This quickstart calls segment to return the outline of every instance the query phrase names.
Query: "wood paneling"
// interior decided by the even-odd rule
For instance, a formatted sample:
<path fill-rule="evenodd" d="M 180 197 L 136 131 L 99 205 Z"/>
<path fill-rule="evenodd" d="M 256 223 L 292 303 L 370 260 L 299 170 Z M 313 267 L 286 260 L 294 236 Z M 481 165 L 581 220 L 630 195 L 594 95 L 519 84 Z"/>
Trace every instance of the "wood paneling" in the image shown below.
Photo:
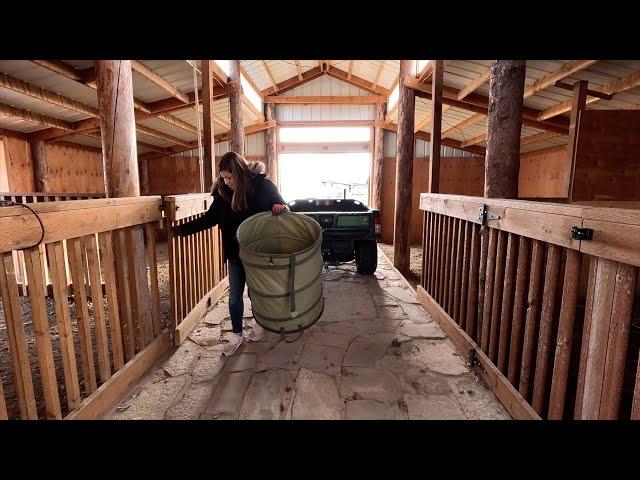
<path fill-rule="evenodd" d="M 46 156 L 49 175 L 50 188 L 52 192 L 71 193 L 104 193 L 104 182 L 102 156 L 97 150 L 80 147 L 76 148 L 65 144 L 52 143 L 46 145 Z"/>
<path fill-rule="evenodd" d="M 636 187 L 640 182 L 640 111 L 618 110 L 586 110 L 581 117 L 577 149 L 572 200 L 640 200 L 640 190 Z"/>
<path fill-rule="evenodd" d="M 478 196 L 482 196 L 484 181 L 484 165 L 482 157 L 442 157 L 440 165 L 440 178 L 439 187 L 441 193 Z M 419 208 L 420 194 L 427 191 L 429 164 L 429 157 L 414 157 L 413 173 L 412 210 L 410 232 L 410 244 L 419 245 L 422 237 L 422 213 Z M 383 167 L 382 209 L 381 213 L 382 227 L 382 240 L 386 243 L 393 243 L 393 219 L 395 203 L 394 191 L 395 187 L 395 157 L 385 157 Z"/>
<path fill-rule="evenodd" d="M 567 198 L 570 176 L 570 164 L 565 145 L 528 153 L 520 156 L 520 169 L 518 183 L 518 198 Z"/>

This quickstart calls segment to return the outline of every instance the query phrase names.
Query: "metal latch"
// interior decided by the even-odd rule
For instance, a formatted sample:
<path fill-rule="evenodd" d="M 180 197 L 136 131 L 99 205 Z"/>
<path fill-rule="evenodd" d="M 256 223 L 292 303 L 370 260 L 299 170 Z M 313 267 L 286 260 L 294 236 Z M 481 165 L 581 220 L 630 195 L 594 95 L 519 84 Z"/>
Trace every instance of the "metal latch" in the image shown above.
<path fill-rule="evenodd" d="M 207 205 L 207 200 L 204 200 L 204 210 L 207 210 L 208 206 Z"/>
<path fill-rule="evenodd" d="M 471 367 L 475 367 L 481 365 L 479 360 L 477 356 L 477 352 L 476 352 L 475 348 L 471 347 L 469 350 L 468 354 L 468 358 L 467 365 Z"/>
<path fill-rule="evenodd" d="M 487 211 L 485 207 L 484 206 L 479 209 L 479 213 L 478 220 L 479 220 L 481 225 L 485 225 L 486 221 L 489 220 L 497 220 L 501 218 L 499 215 L 493 212 Z"/>
<path fill-rule="evenodd" d="M 572 239 L 579 240 L 593 240 L 593 233 L 594 233 L 593 229 L 587 228 L 582 228 L 575 226 L 572 228 L 571 235 Z"/>

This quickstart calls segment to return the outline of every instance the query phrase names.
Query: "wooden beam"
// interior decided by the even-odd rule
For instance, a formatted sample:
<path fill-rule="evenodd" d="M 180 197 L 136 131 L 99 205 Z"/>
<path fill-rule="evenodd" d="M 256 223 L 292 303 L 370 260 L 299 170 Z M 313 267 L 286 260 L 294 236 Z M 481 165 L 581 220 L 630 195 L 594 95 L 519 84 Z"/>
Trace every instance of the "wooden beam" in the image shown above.
<path fill-rule="evenodd" d="M 98 117 L 98 109 L 50 91 L 25 82 L 17 78 L 1 73 L 0 74 L 0 87 L 55 105 L 66 109 L 94 117 Z"/>
<path fill-rule="evenodd" d="M 300 81 L 304 80 L 303 79 L 303 78 L 299 61 L 295 59 L 295 63 L 297 72 L 297 76 Z"/>
<path fill-rule="evenodd" d="M 563 135 L 555 132 L 543 132 L 545 131 L 525 137 L 521 138 L 520 144 L 521 146 L 530 144 L 537 143 L 561 136 Z"/>
<path fill-rule="evenodd" d="M 324 72 L 324 62 L 322 60 L 318 60 L 318 67 L 319 67 L 321 72 Z"/>
<path fill-rule="evenodd" d="M 487 133 L 485 133 L 463 141 L 462 140 L 461 145 L 464 147 L 475 145 L 482 142 L 486 141 L 487 137 Z"/>
<path fill-rule="evenodd" d="M 394 252 L 394 267 L 404 274 L 408 273 L 410 269 L 410 223 L 412 203 L 411 201 L 413 176 L 413 164 L 415 137 L 414 132 L 415 104 L 414 90 L 405 86 L 401 82 L 398 101 L 397 157 L 396 166 L 394 228 L 393 240 Z M 407 60 L 400 60 L 400 77 L 402 81 L 411 75 L 411 62 Z"/>
<path fill-rule="evenodd" d="M 426 115 L 424 119 L 417 124 L 416 125 L 414 129 L 415 133 L 419 132 L 424 127 L 430 123 L 432 117 L 432 113 L 430 113 Z M 443 105 L 442 107 L 442 111 L 443 113 L 450 108 L 452 108 L 448 105 Z"/>
<path fill-rule="evenodd" d="M 442 106 L 442 94 L 444 67 L 444 62 L 441 60 L 435 60 L 433 69 L 432 80 L 432 102 L 431 131 L 430 154 L 428 191 L 432 193 L 438 193 L 439 191 L 441 140 Z"/>
<path fill-rule="evenodd" d="M 640 69 L 631 74 L 615 80 L 604 86 L 595 89 L 596 92 L 610 95 L 614 95 L 636 87 L 640 85 Z M 542 111 L 538 116 L 538 120 L 542 121 L 570 111 L 572 107 L 572 100 L 567 100 Z M 586 100 L 586 104 L 591 104 L 601 99 L 597 97 L 588 96 Z"/>
<path fill-rule="evenodd" d="M 312 69 L 308 70 L 301 74 L 290 78 L 277 84 L 278 94 L 281 94 L 285 92 L 310 81 L 323 75 L 323 74 L 319 67 L 315 67 Z M 269 87 L 261 92 L 264 98 L 276 93 L 276 91 L 273 87 Z"/>
<path fill-rule="evenodd" d="M 385 97 L 378 95 L 369 95 L 365 96 L 270 96 L 264 97 L 264 103 L 289 104 L 359 104 L 364 105 L 368 104 L 385 103 L 386 101 Z"/>
<path fill-rule="evenodd" d="M 142 125 L 137 125 L 136 128 L 137 132 L 170 142 L 177 145 L 186 146 L 191 145 L 190 141 L 183 140 L 179 138 L 150 128 Z"/>
<path fill-rule="evenodd" d="M 159 113 L 167 113 L 188 108 L 193 107 L 195 103 L 195 96 L 194 92 L 189 92 L 187 95 L 189 103 L 184 103 L 177 99 L 172 97 L 167 99 L 161 100 L 147 104 L 152 115 L 155 115 Z M 215 101 L 223 99 L 228 97 L 228 90 L 226 86 L 222 87 L 216 85 L 214 87 L 213 98 Z M 202 97 L 202 91 L 198 90 L 198 96 L 201 100 Z"/>
<path fill-rule="evenodd" d="M 486 114 L 479 114 L 474 115 L 459 123 L 450 128 L 443 133 L 441 138 L 443 139 L 447 138 L 455 133 L 463 130 L 467 127 L 476 123 L 486 118 Z M 445 105 L 447 107 L 451 107 L 446 105 Z M 444 111 L 444 105 L 443 108 Z"/>
<path fill-rule="evenodd" d="M 102 137 L 105 191 L 109 197 L 140 196 L 138 168 L 137 167 L 136 128 L 133 103 L 132 71 L 128 60 L 100 60 L 96 62 L 98 103 L 100 111 L 100 129 Z"/>
<path fill-rule="evenodd" d="M 568 189 L 568 197 L 571 201 L 573 197 L 573 184 L 575 168 L 577 148 L 579 132 L 579 125 L 582 113 L 584 112 L 586 107 L 587 91 L 588 81 L 579 81 L 574 85 L 572 101 L 572 106 L 570 120 L 570 126 L 567 150 L 571 167 Z"/>
<path fill-rule="evenodd" d="M 182 129 L 191 133 L 192 134 L 197 135 L 197 127 L 177 117 L 164 113 L 153 115 L 149 115 L 147 118 L 155 117 L 168 123 L 174 126 Z M 139 117 L 136 113 L 136 121 Z"/>
<path fill-rule="evenodd" d="M 601 93 L 587 88 L 587 95 L 595 97 L 606 100 L 611 100 L 614 96 L 610 94 Z M 559 81 L 558 81 L 553 85 L 559 88 L 573 92 L 574 88 L 574 85 Z"/>
<path fill-rule="evenodd" d="M 394 115 L 398 108 L 398 102 L 396 102 L 392 108 L 388 111 L 385 117 L 385 122 L 391 122 L 392 116 Z"/>
<path fill-rule="evenodd" d="M 374 91 L 375 91 L 378 86 L 378 82 L 384 66 L 385 62 L 385 60 L 382 60 L 380 63 L 375 79 L 372 84 L 371 86 Z"/>
<path fill-rule="evenodd" d="M 348 72 L 347 79 L 350 80 L 352 76 L 352 72 L 354 61 L 355 60 L 351 60 L 349 61 Z"/>
<path fill-rule="evenodd" d="M 246 72 L 244 68 L 241 67 L 241 72 L 242 76 L 249 84 L 260 97 L 262 100 L 264 96 L 262 92 L 254 82 L 247 72 Z"/>
<path fill-rule="evenodd" d="M 215 133 L 213 124 L 215 115 L 214 110 L 213 91 L 214 79 L 212 69 L 212 65 L 216 62 L 212 60 L 201 60 L 202 91 L 203 93 L 202 103 L 203 117 L 203 132 L 202 141 L 204 157 L 203 160 L 204 164 L 204 168 L 209 170 L 214 178 L 215 164 L 215 142 L 214 137 Z"/>
<path fill-rule="evenodd" d="M 65 63 L 58 60 L 31 60 L 31 62 L 42 67 L 71 79 L 79 82 L 83 82 L 83 78 L 80 74 L 77 69 Z"/>
<path fill-rule="evenodd" d="M 418 83 L 424 83 L 429 79 L 433 72 L 433 61 L 429 61 L 423 68 L 421 72 L 420 71 L 417 77 L 418 81 Z"/>
<path fill-rule="evenodd" d="M 458 100 L 463 100 L 467 96 L 472 93 L 485 83 L 489 81 L 490 74 L 491 72 L 491 68 L 486 68 L 488 69 L 476 78 L 468 83 L 465 87 L 460 90 L 457 97 Z"/>
<path fill-rule="evenodd" d="M 136 144 L 141 147 L 143 147 L 157 153 L 161 153 L 164 154 L 168 152 L 167 148 L 161 147 L 151 144 L 139 141 L 136 141 Z M 61 141 L 55 143 L 72 145 L 75 147 L 87 148 L 97 152 L 102 153 L 102 149 L 100 148 L 89 147 L 84 145 Z M 93 132 L 89 131 L 79 135 L 84 136 L 101 139 L 101 135 L 99 131 Z"/>
<path fill-rule="evenodd" d="M 263 113 L 255 107 L 255 106 L 248 98 L 243 92 L 242 97 L 242 103 L 251 111 L 254 116 L 254 117 L 259 123 L 265 122 L 265 117 Z"/>
<path fill-rule="evenodd" d="M 488 110 L 488 98 L 474 93 L 470 94 L 462 101 L 456 99 L 460 90 L 451 87 L 443 86 L 443 104 L 446 104 L 469 111 L 486 115 Z M 568 121 L 565 119 L 557 119 L 542 121 L 537 118 L 541 112 L 535 109 L 522 106 L 522 124 L 530 126 L 542 130 L 553 131 L 564 134 L 568 133 Z M 406 79 L 404 84 L 416 91 L 416 95 L 427 99 L 431 99 L 430 84 L 423 85 L 419 84 L 415 78 Z"/>
<path fill-rule="evenodd" d="M 312 120 L 308 121 L 277 121 L 279 127 L 298 127 L 321 126 L 375 126 L 378 121 L 368 120 Z"/>
<path fill-rule="evenodd" d="M 251 104 L 245 96 L 242 91 L 240 67 L 240 60 L 230 60 L 229 88 L 230 94 L 229 98 L 230 106 L 230 119 L 231 127 L 230 131 L 229 150 L 238 154 L 244 157 L 245 136 L 244 131 L 243 104 L 250 108 Z M 250 110 L 255 113 L 255 108 Z"/>
<path fill-rule="evenodd" d="M 0 103 L 0 115 L 2 115 L 17 118 L 24 120 L 59 129 L 73 132 L 74 128 L 72 123 L 65 121 L 46 115 L 13 107 L 6 104 Z"/>
<path fill-rule="evenodd" d="M 161 88 L 184 103 L 189 103 L 189 100 L 187 96 L 181 92 L 172 84 L 156 73 L 141 62 L 137 60 L 131 60 L 131 66 L 132 70 Z"/>
<path fill-rule="evenodd" d="M 337 68 L 331 65 L 327 71 L 327 74 L 335 78 L 345 81 L 345 82 L 376 94 L 381 94 L 388 97 L 390 91 L 378 85 L 375 89 L 371 87 L 371 82 L 364 79 L 353 74 L 349 79 L 349 74 L 345 71 Z"/>
<path fill-rule="evenodd" d="M 266 63 L 264 60 L 261 60 L 261 64 L 263 67 L 269 78 L 276 93 L 277 93 L 278 89 L 277 84 Z"/>
<path fill-rule="evenodd" d="M 566 63 L 554 71 L 546 75 L 529 86 L 525 88 L 524 97 L 526 99 L 533 95 L 537 92 L 551 85 L 555 84 L 555 82 L 561 80 L 590 66 L 597 62 L 597 60 L 574 60 Z"/>
<path fill-rule="evenodd" d="M 484 192 L 486 198 L 517 198 L 518 190 L 518 180 L 520 160 L 520 141 L 522 121 L 522 111 L 526 65 L 525 60 L 494 60 L 491 67 L 490 92 L 487 125 L 487 141 L 485 167 L 485 179 Z"/>

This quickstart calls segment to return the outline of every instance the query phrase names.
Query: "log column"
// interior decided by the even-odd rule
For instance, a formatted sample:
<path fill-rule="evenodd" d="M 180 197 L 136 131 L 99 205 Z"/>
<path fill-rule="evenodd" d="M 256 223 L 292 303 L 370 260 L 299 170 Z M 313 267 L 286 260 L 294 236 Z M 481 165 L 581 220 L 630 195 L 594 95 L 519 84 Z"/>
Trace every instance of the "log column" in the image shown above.
<path fill-rule="evenodd" d="M 229 150 L 235 152 L 244 157 L 244 151 L 245 137 L 243 121 L 243 114 L 242 99 L 243 93 L 240 78 L 240 60 L 230 60 L 231 67 L 228 85 L 230 109 L 230 131 Z"/>
<path fill-rule="evenodd" d="M 270 180 L 276 185 L 278 185 L 277 142 L 277 129 L 276 126 L 266 129 L 265 134 L 265 152 L 266 172 Z M 267 121 L 276 120 L 276 103 L 265 103 L 265 116 Z"/>
<path fill-rule="evenodd" d="M 434 60 L 432 79 L 432 105 L 431 128 L 429 180 L 429 193 L 439 193 L 441 138 L 442 104 L 443 78 L 444 62 L 441 60 Z"/>
<path fill-rule="evenodd" d="M 214 113 L 214 108 L 213 104 L 214 92 L 213 60 L 202 60 L 202 100 L 203 122 L 203 135 L 202 139 L 204 151 L 204 157 L 205 179 L 212 178 L 216 178 L 212 175 L 215 171 L 215 146 L 213 117 Z M 212 185 L 205 185 L 205 190 L 210 191 Z M 208 172 L 212 173 L 209 176 Z"/>
<path fill-rule="evenodd" d="M 44 141 L 38 141 L 31 144 L 31 149 L 34 172 L 36 192 L 46 193 L 50 192 L 50 183 L 46 155 L 46 145 Z"/>
<path fill-rule="evenodd" d="M 414 130 L 415 95 L 413 90 L 404 85 L 404 80 L 411 75 L 411 60 L 400 60 L 398 112 L 397 151 L 395 201 L 394 226 L 394 265 L 403 275 L 410 271 L 410 259 L 409 238 L 411 214 L 411 198 L 413 179 Z"/>
<path fill-rule="evenodd" d="M 383 168 L 384 154 L 384 130 L 380 124 L 376 123 L 374 131 L 374 148 L 372 162 L 373 162 L 371 183 L 372 181 L 372 190 L 371 207 L 382 211 Z M 386 103 L 376 103 L 376 121 L 380 122 L 384 122 L 386 111 Z"/>
<path fill-rule="evenodd" d="M 492 63 L 490 77 L 490 89 L 488 111 L 485 181 L 485 198 L 517 198 L 519 166 L 520 138 L 522 119 L 522 110 L 526 62 L 522 60 L 496 60 Z"/>
<path fill-rule="evenodd" d="M 131 63 L 127 60 L 98 60 L 96 64 L 96 78 L 103 157 L 105 190 L 107 197 L 121 197 L 140 196 L 140 189 L 137 153 Z M 123 333 L 125 344 L 134 336 L 135 352 L 139 352 L 150 342 L 152 335 L 151 298 L 148 284 L 143 227 L 136 226 L 124 229 L 124 235 L 114 234 L 114 251 L 127 254 L 116 255 L 116 269 L 119 284 L 128 285 L 126 289 L 118 288 L 118 300 L 123 322 Z M 130 314 L 133 325 L 133 333 L 126 327 L 125 318 Z M 130 295 L 130 309 L 126 300 Z M 128 361 L 131 352 L 127 356 Z"/>

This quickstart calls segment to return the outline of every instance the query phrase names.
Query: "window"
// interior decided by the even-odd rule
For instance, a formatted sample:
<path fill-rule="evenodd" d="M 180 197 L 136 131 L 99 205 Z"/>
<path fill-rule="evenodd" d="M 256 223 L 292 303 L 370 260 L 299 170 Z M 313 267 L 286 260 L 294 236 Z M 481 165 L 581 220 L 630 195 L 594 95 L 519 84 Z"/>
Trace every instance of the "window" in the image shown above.
<path fill-rule="evenodd" d="M 341 143 L 354 142 L 366 142 L 370 141 L 371 131 L 370 127 L 284 127 L 280 129 L 280 142 L 316 143 L 317 142 L 328 143 L 343 142 Z"/>
<path fill-rule="evenodd" d="M 398 100 L 399 96 L 399 85 L 396 85 L 389 97 L 387 107 L 387 111 L 389 111 L 394 107 Z"/>

